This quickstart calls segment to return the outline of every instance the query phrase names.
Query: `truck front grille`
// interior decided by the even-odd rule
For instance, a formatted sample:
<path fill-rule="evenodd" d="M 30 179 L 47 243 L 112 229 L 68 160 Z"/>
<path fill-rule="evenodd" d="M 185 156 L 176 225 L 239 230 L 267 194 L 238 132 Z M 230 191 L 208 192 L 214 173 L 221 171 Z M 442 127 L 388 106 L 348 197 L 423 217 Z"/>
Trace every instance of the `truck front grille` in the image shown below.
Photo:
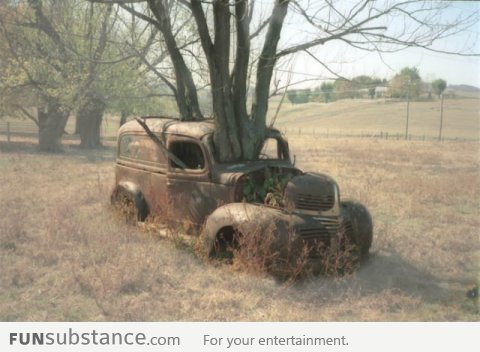
<path fill-rule="evenodd" d="M 327 228 L 310 228 L 308 229 L 300 229 L 298 234 L 302 237 L 301 238 L 308 241 L 309 240 L 319 240 L 327 242 L 329 242 L 331 235 Z"/>
<path fill-rule="evenodd" d="M 324 196 L 320 196 L 307 194 L 298 194 L 296 198 L 296 208 L 305 210 L 314 211 L 325 211 L 330 209 L 333 207 L 335 199 L 333 195 Z"/>
<path fill-rule="evenodd" d="M 329 243 L 331 238 L 335 236 L 339 229 L 339 223 L 337 219 L 332 219 L 326 218 L 321 220 L 322 221 L 321 226 L 315 227 L 311 227 L 299 228 L 297 231 L 298 235 L 304 240 L 307 241 L 315 240 L 324 242 Z"/>

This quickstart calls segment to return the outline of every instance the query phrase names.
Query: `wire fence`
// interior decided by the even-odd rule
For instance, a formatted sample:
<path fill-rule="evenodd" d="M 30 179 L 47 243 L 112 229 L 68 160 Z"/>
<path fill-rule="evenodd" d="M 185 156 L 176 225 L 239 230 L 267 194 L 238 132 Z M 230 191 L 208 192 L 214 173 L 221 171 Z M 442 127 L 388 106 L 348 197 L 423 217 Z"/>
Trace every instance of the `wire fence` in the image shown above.
<path fill-rule="evenodd" d="M 480 138 L 441 137 L 441 138 L 426 134 L 421 135 L 415 134 L 409 134 L 406 137 L 405 133 L 385 131 L 381 130 L 371 131 L 346 130 L 310 128 L 279 127 L 279 130 L 287 136 L 294 137 L 300 136 L 302 137 L 325 138 L 362 138 L 373 139 L 396 140 L 438 141 L 480 141 Z M 5 141 L 9 142 L 13 141 L 17 138 L 38 138 L 38 128 L 33 122 L 25 121 L 0 121 L 0 141 Z M 107 140 L 116 140 L 115 133 L 107 133 L 107 128 L 102 128 L 102 139 Z M 62 137 L 67 140 L 75 140 L 80 139 L 78 135 L 71 133 L 67 133 Z"/>
<path fill-rule="evenodd" d="M 38 127 L 34 124 L 28 122 L 18 121 L 13 122 L 7 121 L 0 121 L 0 135 L 4 135 L 6 137 L 6 141 L 10 142 L 15 137 L 32 137 L 38 135 Z"/>
<path fill-rule="evenodd" d="M 0 121 L 0 141 L 4 141 L 11 142 L 19 139 L 30 138 L 38 138 L 39 128 L 35 123 L 28 121 L 23 121 Z M 102 128 L 101 133 L 102 139 L 107 140 L 116 140 L 116 133 L 109 134 L 106 128 Z M 68 132 L 64 132 L 63 139 L 68 140 L 79 140 L 80 138 L 78 134 Z"/>
<path fill-rule="evenodd" d="M 351 130 L 329 129 L 305 128 L 277 127 L 281 132 L 287 136 L 295 137 L 298 136 L 318 138 L 360 138 L 373 139 L 396 140 L 436 141 L 480 141 L 480 138 L 468 138 L 444 136 L 440 137 L 429 134 L 413 134 L 409 133 L 408 136 L 404 133 L 379 130 L 372 131 L 364 130 Z"/>

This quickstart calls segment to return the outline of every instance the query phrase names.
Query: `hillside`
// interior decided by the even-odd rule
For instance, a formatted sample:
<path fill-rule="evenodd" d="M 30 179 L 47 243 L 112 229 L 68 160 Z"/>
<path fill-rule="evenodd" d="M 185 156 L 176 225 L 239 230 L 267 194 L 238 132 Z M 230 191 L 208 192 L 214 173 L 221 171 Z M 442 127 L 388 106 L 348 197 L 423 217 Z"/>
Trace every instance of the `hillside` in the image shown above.
<path fill-rule="evenodd" d="M 311 103 L 295 105 L 285 101 L 274 125 L 284 131 L 287 130 L 287 134 L 294 133 L 312 134 L 314 130 L 318 133 L 335 133 L 359 135 L 376 135 L 382 133 L 404 136 L 407 112 L 407 102 L 402 101 L 374 100 L 342 100 L 329 103 Z M 479 139 L 480 123 L 479 115 L 480 105 L 480 99 L 445 99 L 444 106 L 443 136 L 447 138 L 474 139 Z M 432 101 L 410 102 L 409 111 L 409 134 L 416 136 L 430 138 L 436 138 L 439 132 L 440 118 L 440 100 Z M 278 100 L 271 102 L 270 113 L 270 119 L 278 106 Z"/>
<path fill-rule="evenodd" d="M 459 84 L 461 85 L 449 85 L 447 88 L 456 92 L 480 92 L 480 88 L 474 86 L 463 84 Z"/>

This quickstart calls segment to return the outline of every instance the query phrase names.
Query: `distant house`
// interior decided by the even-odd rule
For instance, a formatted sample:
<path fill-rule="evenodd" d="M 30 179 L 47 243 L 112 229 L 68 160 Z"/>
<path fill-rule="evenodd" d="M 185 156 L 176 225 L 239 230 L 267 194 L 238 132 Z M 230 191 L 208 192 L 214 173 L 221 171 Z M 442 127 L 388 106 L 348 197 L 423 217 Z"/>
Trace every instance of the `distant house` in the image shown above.
<path fill-rule="evenodd" d="M 375 89 L 375 98 L 383 98 L 388 96 L 389 88 L 385 86 L 377 86 Z"/>
<path fill-rule="evenodd" d="M 444 90 L 443 95 L 446 98 L 454 98 L 456 96 L 456 92 L 454 88 L 449 86 Z"/>
<path fill-rule="evenodd" d="M 368 98 L 369 96 L 369 89 L 367 88 L 362 88 L 357 90 L 357 97 L 360 98 Z"/>

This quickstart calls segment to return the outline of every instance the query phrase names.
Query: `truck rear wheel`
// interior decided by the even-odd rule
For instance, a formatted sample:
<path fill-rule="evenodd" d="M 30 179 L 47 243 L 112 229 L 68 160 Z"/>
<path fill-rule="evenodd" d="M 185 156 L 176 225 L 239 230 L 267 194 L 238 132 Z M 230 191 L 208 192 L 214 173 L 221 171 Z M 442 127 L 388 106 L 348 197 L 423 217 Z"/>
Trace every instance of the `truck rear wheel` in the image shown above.
<path fill-rule="evenodd" d="M 124 215 L 127 223 L 135 223 L 138 221 L 144 221 L 148 214 L 148 208 L 144 198 L 139 192 L 135 194 L 130 192 L 126 189 L 122 187 L 117 187 L 113 192 L 111 196 L 111 204 L 117 207 Z"/>

